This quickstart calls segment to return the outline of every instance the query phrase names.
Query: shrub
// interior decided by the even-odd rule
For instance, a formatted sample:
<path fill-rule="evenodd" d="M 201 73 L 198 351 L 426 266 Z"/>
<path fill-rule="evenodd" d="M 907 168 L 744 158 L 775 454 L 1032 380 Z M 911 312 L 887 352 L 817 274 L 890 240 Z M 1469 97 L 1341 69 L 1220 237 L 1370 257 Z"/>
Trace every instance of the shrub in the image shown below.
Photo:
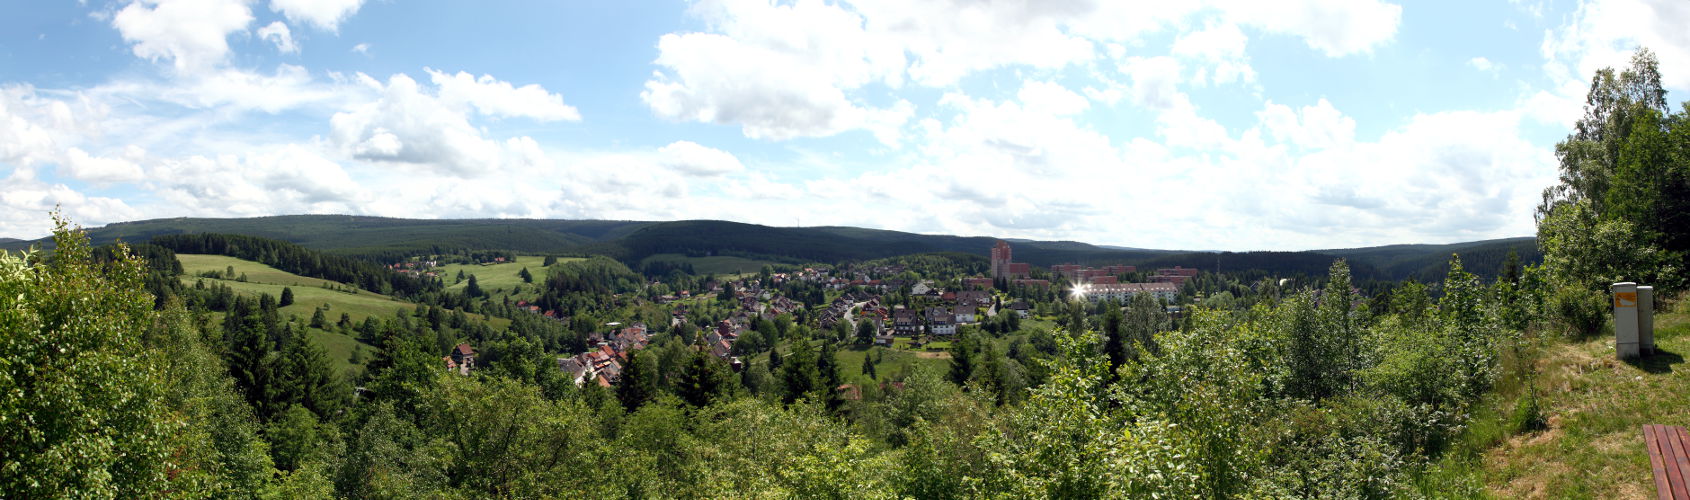
<path fill-rule="evenodd" d="M 1539 402 L 1534 393 L 1529 393 L 1517 403 L 1514 410 L 1509 419 L 1509 425 L 1516 432 L 1529 432 L 1547 429 L 1547 421 Z"/>
<path fill-rule="evenodd" d="M 1578 287 L 1561 287 L 1550 297 L 1549 308 L 1553 318 L 1572 339 L 1599 337 L 1607 329 L 1608 307 L 1605 294 Z"/>

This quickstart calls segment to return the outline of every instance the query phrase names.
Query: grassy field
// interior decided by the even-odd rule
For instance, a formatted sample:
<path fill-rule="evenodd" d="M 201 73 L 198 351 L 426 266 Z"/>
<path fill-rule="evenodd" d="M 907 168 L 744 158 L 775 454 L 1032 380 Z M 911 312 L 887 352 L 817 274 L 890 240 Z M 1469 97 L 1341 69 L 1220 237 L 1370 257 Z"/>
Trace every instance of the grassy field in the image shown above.
<path fill-rule="evenodd" d="M 466 275 L 475 275 L 479 286 L 490 294 L 499 295 L 513 295 L 526 297 L 537 296 L 536 288 L 542 284 L 547 275 L 543 256 L 517 256 L 514 262 L 481 265 L 473 264 L 450 264 L 442 266 L 436 270 L 447 284 L 447 290 L 459 291 L 467 286 L 467 279 L 462 282 L 455 282 L 456 276 L 461 271 Z M 527 267 L 534 280 L 533 284 L 525 283 L 519 275 L 520 270 Z M 581 258 L 559 257 L 555 266 L 570 262 L 585 260 Z M 519 288 L 525 289 L 519 292 Z"/>
<path fill-rule="evenodd" d="M 350 336 L 309 327 L 307 331 L 310 339 L 324 348 L 337 371 L 349 377 L 355 377 L 363 373 L 365 366 L 374 356 L 376 348 L 362 343 Z M 354 351 L 362 348 L 362 357 L 356 364 L 352 360 Z"/>
<path fill-rule="evenodd" d="M 737 275 L 758 273 L 764 265 L 782 264 L 777 262 L 729 256 L 690 257 L 680 254 L 657 254 L 644 258 L 641 263 L 663 261 L 692 264 L 695 274 Z"/>
<path fill-rule="evenodd" d="M 236 277 L 246 274 L 249 282 L 285 285 L 295 287 L 320 287 L 326 284 L 343 287 L 347 285 L 321 279 L 305 277 L 283 271 L 255 262 L 220 255 L 178 254 L 178 260 L 182 263 L 185 275 L 196 276 L 205 271 L 215 271 L 221 273 L 232 267 Z"/>
<path fill-rule="evenodd" d="M 1535 359 L 1536 384 L 1548 422 L 1547 430 L 1510 435 L 1497 430 L 1508 405 L 1496 405 L 1480 414 L 1468 434 L 1486 437 L 1495 443 L 1480 458 L 1487 493 L 1499 498 L 1654 498 L 1655 491 L 1641 428 L 1644 424 L 1690 425 L 1690 366 L 1684 365 L 1684 355 L 1690 352 L 1690 302 L 1681 302 L 1676 313 L 1656 315 L 1657 355 L 1633 362 L 1615 360 L 1612 337 L 1575 342 L 1552 341 L 1544 343 Z"/>
<path fill-rule="evenodd" d="M 839 349 L 837 356 L 842 375 L 847 379 L 853 379 L 861 376 L 864 358 L 872 352 L 878 361 L 875 366 L 876 373 L 881 379 L 905 373 L 916 365 L 924 365 L 942 372 L 949 369 L 949 355 L 944 353 L 927 353 L 878 347 L 851 346 Z"/>
<path fill-rule="evenodd" d="M 250 295 L 267 294 L 279 298 L 284 288 L 291 288 L 295 299 L 294 304 L 278 309 L 282 314 L 295 316 L 307 321 L 317 307 L 328 305 L 327 317 L 332 322 L 338 320 L 341 313 L 347 313 L 354 322 L 362 322 L 365 318 L 373 316 L 388 318 L 394 317 L 397 311 L 411 311 L 416 307 L 413 303 L 330 281 L 300 276 L 255 262 L 215 255 L 178 254 L 185 273 L 180 279 L 190 288 L 199 279 L 226 285 L 238 293 Z M 351 337 L 339 333 L 311 328 L 308 335 L 326 350 L 338 369 L 344 373 L 355 375 L 363 372 L 363 365 L 350 362 L 353 351 L 362 345 L 366 362 L 375 352 L 375 348 L 360 343 Z M 247 281 L 201 278 L 196 275 L 205 271 L 225 272 L 232 266 L 237 277 L 245 273 Z M 495 328 L 508 327 L 510 320 L 503 318 L 489 318 L 479 315 L 470 316 L 487 321 Z M 535 258 L 533 271 L 538 268 L 539 258 Z M 336 289 L 322 288 L 326 283 Z"/>
<path fill-rule="evenodd" d="M 296 315 L 307 320 L 318 306 L 329 306 L 327 316 L 332 321 L 338 320 L 341 313 L 346 313 L 357 323 L 370 316 L 393 317 L 398 310 L 410 311 L 416 307 L 413 303 L 330 281 L 295 275 L 260 263 L 216 255 L 179 254 L 178 259 L 184 265 L 184 274 L 181 278 L 185 285 L 192 286 L 197 280 L 204 279 L 226 285 L 238 292 L 253 295 L 266 293 L 279 298 L 284 288 L 291 288 L 295 298 L 294 304 L 278 310 L 282 313 Z M 232 265 L 237 277 L 245 273 L 248 281 L 202 278 L 196 276 L 202 271 L 226 272 Z M 509 326 L 509 319 L 491 318 L 472 313 L 472 317 L 486 321 L 497 329 Z M 326 284 L 336 289 L 321 288 Z"/>
<path fill-rule="evenodd" d="M 266 293 L 279 298 L 284 288 L 291 288 L 295 299 L 294 304 L 280 309 L 284 314 L 298 315 L 308 319 L 316 307 L 327 304 L 329 308 L 328 315 L 331 320 L 338 319 L 340 313 L 348 313 L 355 322 L 373 315 L 392 317 L 396 310 L 414 308 L 414 304 L 335 282 L 295 275 L 260 263 L 222 256 L 183 254 L 177 257 L 182 262 L 185 273 L 181 279 L 188 287 L 201 278 L 196 275 L 204 271 L 226 272 L 232 266 L 237 277 L 244 274 L 248 280 L 244 282 L 226 279 L 214 280 L 239 292 L 254 295 Z M 337 289 L 322 288 L 326 284 Z"/>

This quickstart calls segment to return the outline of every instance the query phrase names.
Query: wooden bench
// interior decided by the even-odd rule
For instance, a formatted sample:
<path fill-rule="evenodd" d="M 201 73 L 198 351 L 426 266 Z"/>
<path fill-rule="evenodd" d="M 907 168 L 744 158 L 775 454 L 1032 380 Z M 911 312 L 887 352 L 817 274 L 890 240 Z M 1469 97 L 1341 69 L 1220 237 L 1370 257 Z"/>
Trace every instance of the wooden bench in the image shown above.
<path fill-rule="evenodd" d="M 1690 500 L 1690 435 L 1684 427 L 1648 424 L 1642 427 L 1659 498 L 1665 500 Z"/>

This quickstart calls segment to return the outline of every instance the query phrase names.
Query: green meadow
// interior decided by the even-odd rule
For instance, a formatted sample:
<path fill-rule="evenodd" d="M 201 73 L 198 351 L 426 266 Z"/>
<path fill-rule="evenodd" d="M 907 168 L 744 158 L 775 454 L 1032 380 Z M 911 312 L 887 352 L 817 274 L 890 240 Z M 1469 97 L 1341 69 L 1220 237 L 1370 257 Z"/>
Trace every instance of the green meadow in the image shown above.
<path fill-rule="evenodd" d="M 549 268 L 543 266 L 544 256 L 517 256 L 514 262 L 482 264 L 448 264 L 435 269 L 441 277 L 449 290 L 460 291 L 468 286 L 467 276 L 472 275 L 476 277 L 478 286 L 491 295 L 510 295 L 522 298 L 531 298 L 538 295 L 538 289 L 545 279 Z M 587 259 L 576 257 L 558 257 L 553 267 Z M 533 277 L 533 283 L 526 283 L 519 275 L 522 268 L 527 268 Z M 465 273 L 466 279 L 460 282 L 455 279 L 459 272 Z"/>

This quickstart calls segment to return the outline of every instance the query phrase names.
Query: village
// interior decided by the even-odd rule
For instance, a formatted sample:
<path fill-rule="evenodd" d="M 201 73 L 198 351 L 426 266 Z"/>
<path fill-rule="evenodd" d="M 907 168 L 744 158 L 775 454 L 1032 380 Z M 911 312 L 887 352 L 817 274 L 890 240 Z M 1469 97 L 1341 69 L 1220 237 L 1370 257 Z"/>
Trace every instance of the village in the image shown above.
<path fill-rule="evenodd" d="M 998 241 L 991 251 L 990 266 L 985 274 L 946 280 L 922 277 L 899 265 L 852 266 L 836 269 L 814 267 L 713 282 L 697 290 L 681 290 L 655 297 L 671 313 L 669 325 L 650 325 L 644 322 L 607 322 L 588 336 L 588 351 L 557 358 L 557 365 L 577 386 L 591 384 L 609 388 L 617 384 L 632 352 L 647 347 L 658 332 L 693 322 L 688 310 L 703 301 L 728 301 L 734 309 L 724 318 L 698 326 L 694 345 L 727 362 L 736 371 L 744 367 L 743 350 L 734 348 L 759 319 L 796 318 L 818 331 L 846 331 L 840 340 L 885 348 L 918 351 L 956 335 L 961 327 L 976 326 L 1005 314 L 1022 320 L 1051 314 L 1051 304 L 1031 297 L 1125 304 L 1139 294 L 1148 294 L 1166 306 L 1177 300 L 1182 284 L 1198 274 L 1196 269 L 1176 267 L 1156 270 L 1145 282 L 1122 282 L 1120 278 L 1137 274 L 1136 266 L 1061 264 L 1038 270 L 1023 262 L 1015 262 L 1009 242 Z M 475 369 L 475 348 L 463 342 L 441 359 L 444 366 L 454 373 L 467 374 Z M 802 303 L 780 291 L 793 283 L 829 291 L 833 300 L 815 304 Z M 557 321 L 569 321 L 556 311 L 518 300 L 517 308 Z M 425 265 L 405 268 L 429 274 Z"/>

